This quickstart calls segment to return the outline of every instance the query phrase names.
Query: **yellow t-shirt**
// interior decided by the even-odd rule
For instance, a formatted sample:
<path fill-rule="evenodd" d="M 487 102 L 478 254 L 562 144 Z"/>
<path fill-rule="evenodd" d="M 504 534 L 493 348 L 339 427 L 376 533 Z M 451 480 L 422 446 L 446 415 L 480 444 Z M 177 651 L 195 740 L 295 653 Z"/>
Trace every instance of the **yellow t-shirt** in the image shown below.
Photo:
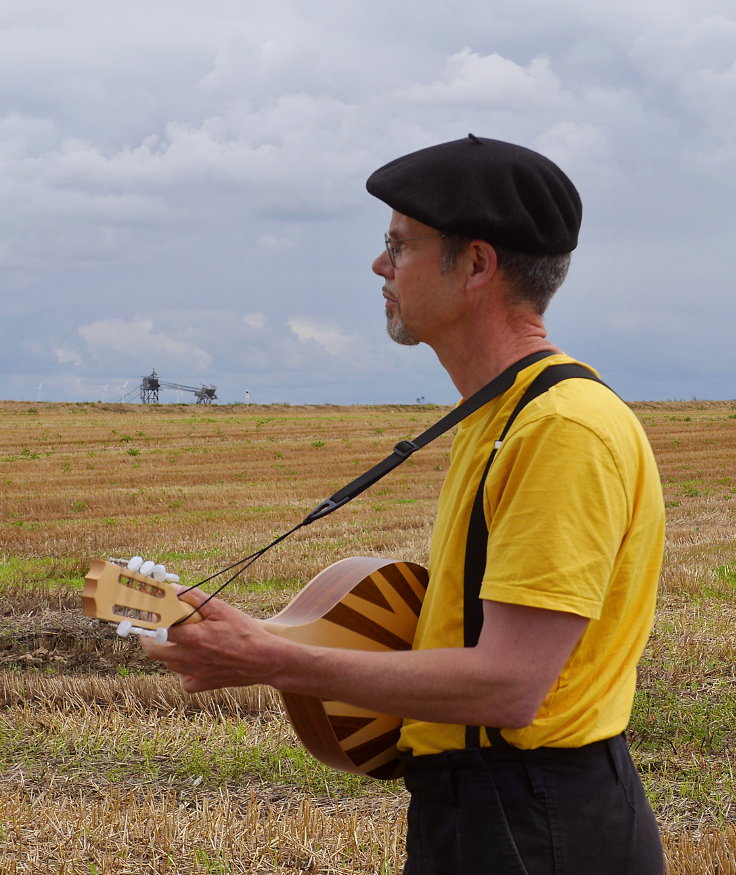
<path fill-rule="evenodd" d="M 635 686 L 637 664 L 651 629 L 664 543 L 664 509 L 659 475 L 647 437 L 631 410 L 605 386 L 587 379 L 570 379 L 559 383 L 524 407 L 494 459 L 485 485 L 485 511 L 489 534 L 487 563 L 480 594 L 484 599 L 574 613 L 591 619 L 582 637 L 531 725 L 502 731 L 508 742 L 525 749 L 543 746 L 576 747 L 621 733 L 629 721 Z M 463 647 L 463 572 L 470 513 L 483 469 L 508 417 L 532 380 L 549 365 L 574 361 L 565 355 L 554 355 L 521 371 L 511 389 L 461 422 L 453 443 L 450 467 L 440 497 L 429 562 L 430 581 L 415 637 L 414 648 Z M 405 720 L 399 747 L 418 755 L 465 747 L 464 726 Z"/>

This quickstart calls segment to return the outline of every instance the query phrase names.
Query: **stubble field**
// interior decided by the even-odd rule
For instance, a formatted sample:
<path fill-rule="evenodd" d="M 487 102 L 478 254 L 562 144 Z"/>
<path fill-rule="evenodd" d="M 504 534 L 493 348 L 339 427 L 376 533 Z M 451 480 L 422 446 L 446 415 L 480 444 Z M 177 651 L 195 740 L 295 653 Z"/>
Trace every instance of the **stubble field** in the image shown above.
<path fill-rule="evenodd" d="M 161 559 L 192 584 L 265 544 L 300 521 L 316 504 L 385 455 L 397 440 L 414 437 L 445 412 L 433 406 L 337 407 L 51 404 L 3 402 L 0 410 L 0 873 L 140 875 L 157 873 L 395 873 L 401 870 L 406 795 L 400 783 L 369 782 L 324 768 L 300 748 L 273 692 L 261 687 L 185 698 L 174 679 L 140 656 L 136 642 L 116 638 L 113 627 L 81 616 L 79 594 L 92 559 L 140 554 Z M 668 510 L 667 547 L 655 628 L 643 661 L 629 739 L 662 829 L 670 875 L 725 875 L 736 872 L 734 745 L 736 741 L 736 546 L 736 403 L 694 402 L 632 404 L 650 436 L 660 467 Z M 271 550 L 224 594 L 229 601 L 262 617 L 273 615 L 324 566 L 349 555 L 378 555 L 425 562 L 437 494 L 448 461 L 449 435 L 421 451 L 357 500 Z"/>

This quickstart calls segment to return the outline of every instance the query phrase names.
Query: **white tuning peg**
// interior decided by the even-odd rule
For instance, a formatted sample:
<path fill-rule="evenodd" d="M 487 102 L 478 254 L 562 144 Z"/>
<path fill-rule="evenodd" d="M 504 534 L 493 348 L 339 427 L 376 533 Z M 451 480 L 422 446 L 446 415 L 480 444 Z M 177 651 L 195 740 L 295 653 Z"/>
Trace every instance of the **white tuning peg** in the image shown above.
<path fill-rule="evenodd" d="M 129 620 L 123 620 L 118 625 L 116 630 L 119 637 L 127 637 L 131 634 L 153 638 L 157 643 L 162 644 L 167 642 L 168 638 L 168 630 L 165 628 L 159 628 L 151 630 L 133 626 Z"/>
<path fill-rule="evenodd" d="M 166 566 L 160 563 L 156 563 L 152 560 L 145 560 L 140 556 L 135 556 L 128 560 L 114 560 L 126 566 L 128 570 L 135 571 L 159 581 L 173 582 L 177 583 L 181 580 L 178 575 L 167 572 Z"/>

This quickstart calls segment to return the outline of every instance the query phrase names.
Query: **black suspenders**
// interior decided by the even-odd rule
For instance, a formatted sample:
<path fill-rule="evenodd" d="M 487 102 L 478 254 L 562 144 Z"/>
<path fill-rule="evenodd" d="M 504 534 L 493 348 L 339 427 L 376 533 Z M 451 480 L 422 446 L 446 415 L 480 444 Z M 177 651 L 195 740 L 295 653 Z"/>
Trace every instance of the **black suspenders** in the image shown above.
<path fill-rule="evenodd" d="M 471 513 L 464 565 L 464 646 L 468 647 L 477 645 L 481 630 L 483 619 L 482 601 L 479 596 L 480 588 L 486 567 L 488 534 L 484 510 L 484 486 L 491 464 L 515 420 L 524 407 L 533 400 L 561 381 L 573 378 L 581 378 L 602 382 L 591 370 L 581 365 L 571 363 L 567 364 L 550 365 L 533 380 L 507 420 L 499 438 L 495 443 L 479 483 Z M 480 726 L 466 726 L 466 747 L 478 747 L 480 742 Z M 488 729 L 498 742 L 500 736 L 499 731 Z"/>

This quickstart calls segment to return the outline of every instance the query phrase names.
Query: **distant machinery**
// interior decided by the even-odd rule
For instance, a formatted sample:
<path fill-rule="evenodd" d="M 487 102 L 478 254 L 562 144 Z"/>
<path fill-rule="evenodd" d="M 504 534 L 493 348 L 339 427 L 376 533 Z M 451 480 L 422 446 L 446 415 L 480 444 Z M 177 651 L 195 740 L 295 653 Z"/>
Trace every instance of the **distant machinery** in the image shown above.
<path fill-rule="evenodd" d="M 180 387 L 192 391 L 193 391 L 197 399 L 197 403 L 210 404 L 217 399 L 216 390 L 216 386 L 212 385 L 203 385 L 198 389 L 189 389 L 189 387 Z"/>
<path fill-rule="evenodd" d="M 159 390 L 161 385 L 154 368 L 151 375 L 142 377 L 142 381 L 140 387 L 140 396 L 142 403 L 159 403 Z"/>
<path fill-rule="evenodd" d="M 161 388 L 192 392 L 195 396 L 197 404 L 210 404 L 217 400 L 216 386 L 203 384 L 199 388 L 160 380 L 154 368 L 150 375 L 142 377 L 140 386 L 122 397 L 121 401 L 128 401 L 136 392 L 140 393 L 141 402 L 145 404 L 154 403 L 159 403 L 159 392 Z"/>

